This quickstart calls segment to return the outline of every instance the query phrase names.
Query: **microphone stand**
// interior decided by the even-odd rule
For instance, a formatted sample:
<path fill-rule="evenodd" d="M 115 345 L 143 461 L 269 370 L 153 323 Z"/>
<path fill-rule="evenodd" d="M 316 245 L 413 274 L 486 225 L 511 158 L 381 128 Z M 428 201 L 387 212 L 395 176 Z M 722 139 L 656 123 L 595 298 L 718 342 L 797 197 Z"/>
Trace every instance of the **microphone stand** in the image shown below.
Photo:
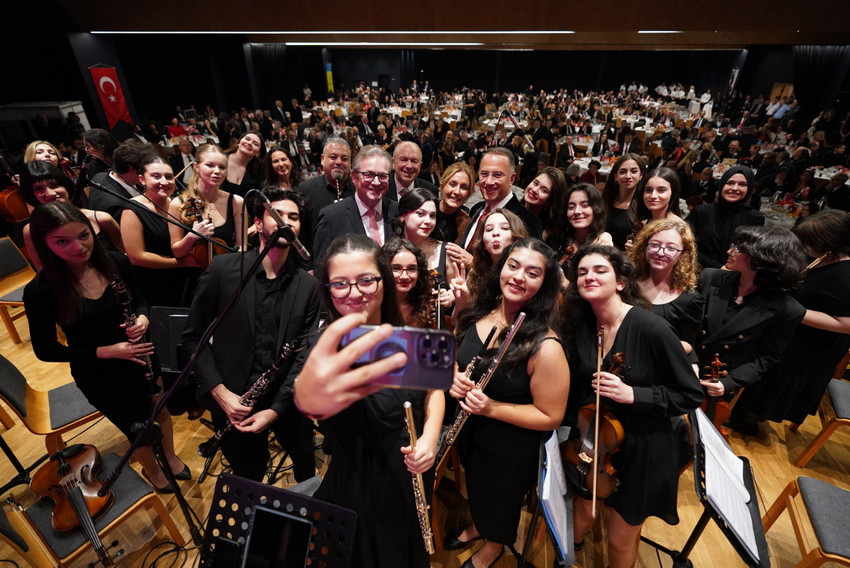
<path fill-rule="evenodd" d="M 267 241 L 245 275 L 240 284 L 217 317 L 213 321 L 199 340 L 198 346 L 172 385 L 160 398 L 147 421 L 133 425 L 133 430 L 137 434 L 130 447 L 106 479 L 98 494 L 105 496 L 118 477 L 135 450 L 139 447 L 143 440 L 148 439 L 158 462 L 174 491 L 182 512 L 189 528 L 193 543 L 200 547 L 203 543 L 202 529 L 196 524 L 189 506 L 167 462 L 161 443 L 161 432 L 158 424 L 155 420 L 194 365 L 201 351 L 209 345 L 209 341 L 216 331 L 225 317 L 232 309 L 242 292 L 251 281 L 256 271 L 265 257 L 281 236 L 281 228 L 277 228 Z"/>

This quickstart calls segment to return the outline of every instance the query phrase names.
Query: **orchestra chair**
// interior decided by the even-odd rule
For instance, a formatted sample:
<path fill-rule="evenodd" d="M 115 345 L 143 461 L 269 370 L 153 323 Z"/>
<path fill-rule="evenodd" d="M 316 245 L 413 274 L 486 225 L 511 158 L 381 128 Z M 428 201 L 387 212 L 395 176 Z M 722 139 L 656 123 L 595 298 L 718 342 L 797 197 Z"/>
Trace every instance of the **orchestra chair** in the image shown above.
<path fill-rule="evenodd" d="M 823 481 L 801 476 L 791 481 L 768 510 L 762 519 L 765 534 L 787 507 L 802 556 L 797 568 L 816 567 L 828 562 L 850 567 L 850 527 L 846 522 L 846 514 L 850 507 L 850 492 Z M 811 547 L 808 535 L 813 534 L 817 542 L 817 547 Z M 797 499 L 798 495 L 802 498 L 802 503 Z"/>
<path fill-rule="evenodd" d="M 40 500 L 25 509 L 7 500 L 0 505 L 0 539 L 8 544 L 34 568 L 62 568 L 73 565 L 82 555 L 93 554 L 91 544 L 82 529 L 64 534 L 56 532 L 52 527 L 52 514 L 53 504 L 48 500 Z M 116 500 L 106 513 L 94 524 L 111 556 L 115 553 L 110 548 L 110 538 L 103 536 L 125 522 L 136 517 L 144 509 L 153 517 L 161 519 L 171 538 L 180 547 L 186 542 L 170 514 L 151 486 L 130 467 L 125 467 L 112 488 Z M 104 457 L 104 472 L 110 472 L 120 460 L 118 454 L 109 454 Z M 119 547 L 124 548 L 125 543 L 119 543 Z"/>
<path fill-rule="evenodd" d="M 0 241 L 0 315 L 14 344 L 20 344 L 21 340 L 13 322 L 24 315 L 23 291 L 26 284 L 35 277 L 36 273 L 22 253 L 9 237 L 3 237 Z M 9 308 L 21 308 L 17 313 L 10 314 Z"/>
<path fill-rule="evenodd" d="M 821 402 L 818 411 L 822 426 L 821 430 L 804 450 L 795 463 L 797 467 L 804 468 L 814 455 L 834 432 L 840 427 L 850 425 L 850 382 L 832 378 L 829 383 L 827 389 Z M 797 431 L 793 426 L 791 431 Z"/>
<path fill-rule="evenodd" d="M 62 438 L 63 434 L 82 425 L 100 418 L 102 414 L 93 407 L 73 382 L 45 391 L 41 391 L 30 387 L 26 379 L 18 369 L 0 354 L 0 400 L 8 406 L 32 434 L 46 436 L 45 442 L 48 455 L 52 455 L 66 446 Z M 9 417 L 4 411 L 0 417 Z M 6 420 L 0 420 L 5 426 Z"/>

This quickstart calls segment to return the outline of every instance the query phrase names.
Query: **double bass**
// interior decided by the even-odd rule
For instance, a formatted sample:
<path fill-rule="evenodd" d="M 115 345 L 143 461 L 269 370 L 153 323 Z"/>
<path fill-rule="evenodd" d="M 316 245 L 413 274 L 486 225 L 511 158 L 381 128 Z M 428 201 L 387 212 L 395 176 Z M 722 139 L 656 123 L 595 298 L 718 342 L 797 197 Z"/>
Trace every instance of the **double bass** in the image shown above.
<path fill-rule="evenodd" d="M 111 491 L 103 497 L 97 495 L 104 483 L 96 477 L 102 468 L 102 459 L 96 447 L 89 445 L 76 444 L 68 447 L 51 456 L 50 461 L 39 469 L 33 477 L 30 485 L 31 489 L 41 497 L 51 499 L 55 504 L 52 514 L 52 526 L 57 532 L 67 533 L 81 527 L 85 533 L 103 566 L 108 568 L 114 566 L 113 562 L 99 537 L 94 521 L 105 515 L 113 503 L 116 496 Z"/>

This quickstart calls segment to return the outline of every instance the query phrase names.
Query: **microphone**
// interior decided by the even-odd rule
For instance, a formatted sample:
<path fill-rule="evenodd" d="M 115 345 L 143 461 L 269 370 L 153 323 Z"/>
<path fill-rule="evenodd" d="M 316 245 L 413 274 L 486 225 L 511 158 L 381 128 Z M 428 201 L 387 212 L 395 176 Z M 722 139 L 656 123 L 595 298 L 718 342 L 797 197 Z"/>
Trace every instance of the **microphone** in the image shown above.
<path fill-rule="evenodd" d="M 309 252 L 299 240 L 291 226 L 284 222 L 280 215 L 272 206 L 270 201 L 266 195 L 260 191 L 257 191 L 257 194 L 261 200 L 264 208 L 274 220 L 281 230 L 283 236 L 304 260 L 308 260 L 312 257 Z"/>

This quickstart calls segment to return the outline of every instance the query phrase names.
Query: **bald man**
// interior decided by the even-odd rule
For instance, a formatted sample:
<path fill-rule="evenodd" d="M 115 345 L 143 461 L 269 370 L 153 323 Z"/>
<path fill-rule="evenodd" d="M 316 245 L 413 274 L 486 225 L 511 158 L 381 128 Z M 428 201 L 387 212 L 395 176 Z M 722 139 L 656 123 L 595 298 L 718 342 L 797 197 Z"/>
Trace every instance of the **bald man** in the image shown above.
<path fill-rule="evenodd" d="M 392 161 L 393 173 L 390 178 L 388 189 L 385 198 L 397 201 L 407 191 L 415 187 L 424 187 L 429 189 L 438 197 L 439 189 L 433 184 L 423 179 L 417 179 L 422 166 L 422 153 L 420 148 L 415 142 L 405 141 L 398 144 L 393 152 Z"/>

